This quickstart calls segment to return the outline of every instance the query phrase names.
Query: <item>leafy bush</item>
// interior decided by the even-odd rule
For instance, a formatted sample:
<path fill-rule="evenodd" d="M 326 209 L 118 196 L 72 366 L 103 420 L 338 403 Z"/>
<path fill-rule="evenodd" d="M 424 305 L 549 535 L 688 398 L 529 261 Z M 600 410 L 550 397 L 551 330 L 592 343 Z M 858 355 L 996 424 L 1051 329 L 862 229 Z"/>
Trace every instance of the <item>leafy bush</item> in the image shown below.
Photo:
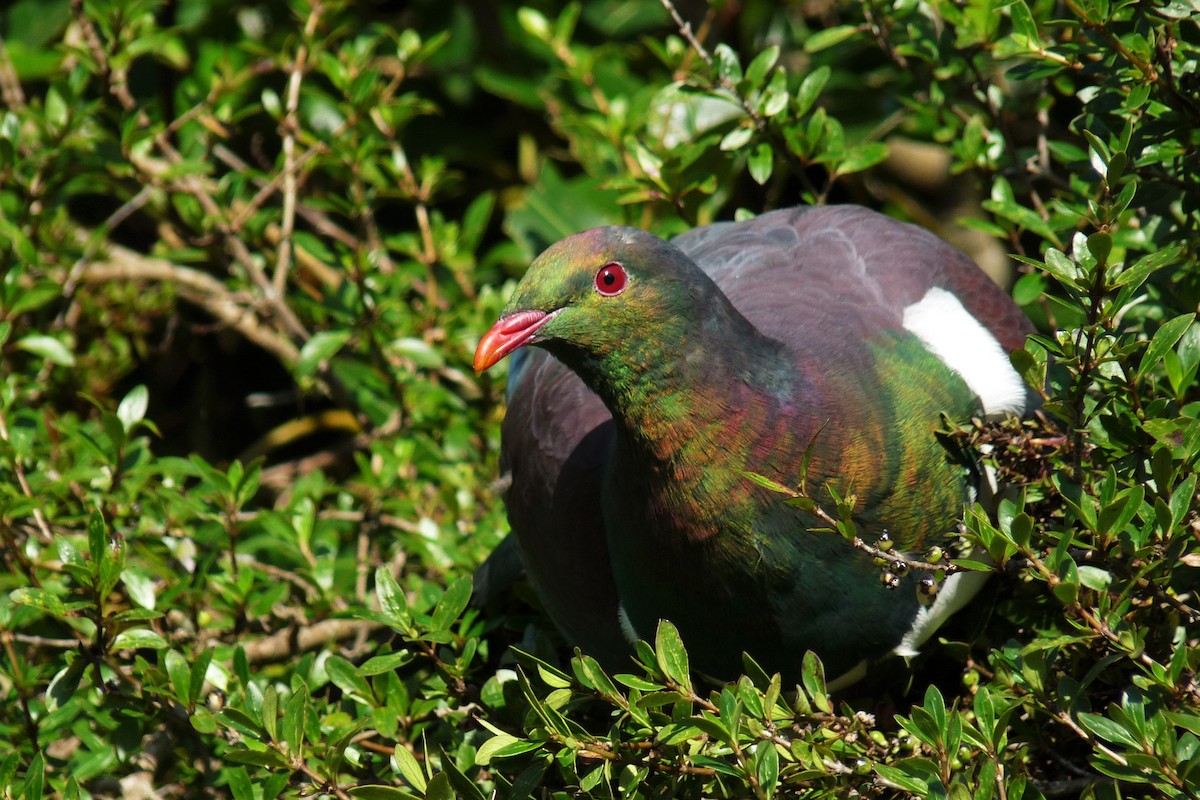
<path fill-rule="evenodd" d="M 22 0 L 4 11 L 0 53 L 0 344 L 0 792 L 5 796 L 449 797 L 914 795 L 919 797 L 1200 796 L 1197 618 L 1200 305 L 1199 6 L 1095 0 L 830 4 L 719 3 L 686 22 L 675 8 L 620 0 L 562 7 L 414 2 L 399 12 L 364 4 Z M 1041 330 L 1014 361 L 1045 398 L 1037 419 L 946 430 L 946 436 L 983 449 L 1016 490 L 995 519 L 971 509 L 963 537 L 997 563 L 988 593 L 908 670 L 831 699 L 816 659 L 806 662 L 802 687 L 786 687 L 754 667 L 725 687 L 695 681 L 676 631 L 665 623 L 620 676 L 566 652 L 526 591 L 484 609 L 469 606 L 471 572 L 505 531 L 494 480 L 503 382 L 469 373 L 470 354 L 528 259 L 552 240 L 594 224 L 623 221 L 665 233 L 786 203 L 863 201 L 935 228 L 985 260 L 1016 254 L 1015 296 Z"/>

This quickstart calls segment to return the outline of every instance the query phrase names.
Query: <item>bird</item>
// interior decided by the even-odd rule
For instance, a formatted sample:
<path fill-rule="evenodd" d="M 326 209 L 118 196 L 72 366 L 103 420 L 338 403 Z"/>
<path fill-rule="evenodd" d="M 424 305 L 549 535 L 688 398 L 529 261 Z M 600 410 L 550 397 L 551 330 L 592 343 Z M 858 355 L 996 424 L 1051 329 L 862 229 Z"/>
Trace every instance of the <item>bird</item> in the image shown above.
<path fill-rule="evenodd" d="M 479 373 L 512 355 L 501 434 L 500 468 L 512 479 L 504 499 L 516 552 L 546 611 L 567 640 L 606 664 L 628 663 L 633 640 L 652 640 L 661 619 L 676 626 L 696 672 L 726 679 L 742 673 L 745 652 L 767 671 L 795 678 L 808 650 L 820 657 L 827 674 L 849 676 L 892 654 L 912 657 L 945 619 L 970 602 L 987 573 L 957 572 L 945 578 L 932 602 L 921 596 L 919 575 L 884 575 L 873 557 L 827 530 L 810 508 L 801 508 L 753 476 L 786 486 L 804 485 L 818 505 L 834 496 L 853 497 L 852 519 L 863 541 L 885 540 L 899 553 L 920 554 L 958 539 L 963 513 L 981 492 L 981 471 L 950 453 L 936 435 L 946 420 L 1028 413 L 1035 398 L 1009 360 L 1033 328 L 1018 306 L 965 255 L 929 231 L 856 205 L 792 207 L 695 228 L 668 241 L 640 229 L 614 226 L 585 230 L 553 244 L 530 264 L 498 319 L 478 344 L 473 365 Z"/>

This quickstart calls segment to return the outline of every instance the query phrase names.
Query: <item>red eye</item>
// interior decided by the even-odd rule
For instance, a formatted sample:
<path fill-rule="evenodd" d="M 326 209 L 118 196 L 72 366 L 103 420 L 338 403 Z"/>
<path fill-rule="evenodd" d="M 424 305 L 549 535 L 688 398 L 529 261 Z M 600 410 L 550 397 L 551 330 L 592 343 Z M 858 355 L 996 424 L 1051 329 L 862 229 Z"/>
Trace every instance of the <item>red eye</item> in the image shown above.
<path fill-rule="evenodd" d="M 610 262 L 601 267 L 596 274 L 594 283 L 596 291 L 603 296 L 614 296 L 623 292 L 627 286 L 628 276 L 623 266 L 616 262 Z"/>

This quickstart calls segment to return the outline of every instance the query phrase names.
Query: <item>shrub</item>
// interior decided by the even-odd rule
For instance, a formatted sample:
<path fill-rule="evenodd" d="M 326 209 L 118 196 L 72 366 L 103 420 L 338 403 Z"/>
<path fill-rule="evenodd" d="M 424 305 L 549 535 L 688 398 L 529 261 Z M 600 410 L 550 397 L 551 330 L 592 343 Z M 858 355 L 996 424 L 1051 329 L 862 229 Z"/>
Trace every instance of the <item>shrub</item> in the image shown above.
<path fill-rule="evenodd" d="M 415 2 L 398 11 L 366 4 L 22 0 L 4 12 L 0 56 L 0 345 L 0 792 L 6 797 L 66 796 L 647 797 L 848 795 L 994 798 L 1200 794 L 1200 693 L 1196 681 L 1200 325 L 1198 24 L 1196 5 L 1037 0 L 836 4 L 717 3 L 688 22 L 676 8 L 621 0 L 563 7 Z M 831 698 L 815 658 L 793 688 L 756 669 L 724 687 L 698 682 L 669 623 L 619 676 L 565 650 L 526 592 L 481 609 L 469 605 L 471 572 L 504 533 L 494 478 L 503 382 L 469 373 L 470 354 L 530 256 L 559 237 L 602 222 L 632 223 L 663 233 L 790 203 L 863 202 L 932 227 L 986 260 L 1015 253 L 1014 295 L 1040 328 L 1014 362 L 1044 394 L 1042 415 L 1019 424 L 949 428 L 945 435 L 981 447 L 1016 490 L 995 518 L 970 510 L 964 536 L 998 565 L 987 596 L 900 678 Z"/>

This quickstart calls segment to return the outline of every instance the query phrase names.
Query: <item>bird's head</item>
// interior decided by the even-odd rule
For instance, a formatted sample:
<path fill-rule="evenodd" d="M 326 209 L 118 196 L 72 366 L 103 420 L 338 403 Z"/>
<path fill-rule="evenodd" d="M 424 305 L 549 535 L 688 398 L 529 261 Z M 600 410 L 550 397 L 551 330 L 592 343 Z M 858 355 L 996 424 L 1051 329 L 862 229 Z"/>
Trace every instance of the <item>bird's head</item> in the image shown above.
<path fill-rule="evenodd" d="M 540 345 L 569 361 L 599 359 L 628 353 L 631 348 L 672 335 L 665 326 L 680 325 L 704 307 L 704 296 L 717 291 L 707 276 L 676 248 L 651 234 L 633 228 L 611 227 L 588 230 L 564 239 L 546 250 L 532 263 L 498 321 L 480 341 L 473 361 L 476 372 L 486 370 L 509 354 L 528 344 Z"/>

